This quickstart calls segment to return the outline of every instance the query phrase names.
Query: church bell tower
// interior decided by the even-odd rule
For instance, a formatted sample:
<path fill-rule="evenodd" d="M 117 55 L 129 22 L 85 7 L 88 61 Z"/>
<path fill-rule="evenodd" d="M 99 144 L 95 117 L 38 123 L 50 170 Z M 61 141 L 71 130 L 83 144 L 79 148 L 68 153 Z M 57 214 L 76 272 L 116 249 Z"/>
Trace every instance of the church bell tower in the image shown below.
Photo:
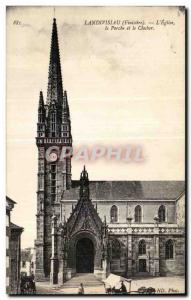
<path fill-rule="evenodd" d="M 71 155 L 61 160 L 59 156 L 62 151 L 71 153 L 72 143 L 71 127 L 70 114 L 68 102 L 67 92 L 63 90 L 61 69 L 58 38 L 56 20 L 54 17 L 53 22 L 51 43 L 48 82 L 47 97 L 45 103 L 42 91 L 40 92 L 38 110 L 38 118 L 36 143 L 38 150 L 38 173 L 37 202 L 37 237 L 35 242 L 36 252 L 36 279 L 41 280 L 49 277 L 50 273 L 51 241 L 51 218 L 53 214 L 59 216 L 60 202 L 63 191 L 71 187 Z"/>

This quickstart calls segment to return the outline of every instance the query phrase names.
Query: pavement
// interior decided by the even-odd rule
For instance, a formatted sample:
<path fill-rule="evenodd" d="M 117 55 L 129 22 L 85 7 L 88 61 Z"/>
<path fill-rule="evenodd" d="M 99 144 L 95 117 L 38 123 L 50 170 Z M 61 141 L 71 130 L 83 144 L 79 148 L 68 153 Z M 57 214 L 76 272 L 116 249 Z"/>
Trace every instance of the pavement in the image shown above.
<path fill-rule="evenodd" d="M 185 292 L 185 278 L 182 276 L 178 276 L 176 277 L 158 277 L 144 278 L 140 278 L 132 279 L 132 285 L 131 289 L 132 291 L 136 291 L 141 287 L 145 287 L 147 288 L 151 287 L 155 288 L 157 294 L 177 294 L 181 293 L 181 294 Z"/>
<path fill-rule="evenodd" d="M 185 291 L 185 281 L 184 277 L 153 277 L 151 278 L 133 278 L 131 284 L 131 289 L 132 293 L 136 293 L 137 289 L 141 287 L 147 287 L 145 288 L 154 287 L 155 289 L 157 294 L 183 294 Z M 50 282 L 36 282 L 37 294 L 42 294 L 40 295 L 46 294 L 53 295 L 58 294 L 56 295 L 68 294 L 73 295 L 78 294 L 78 287 L 60 286 L 56 285 L 58 286 L 51 287 L 49 283 Z M 101 295 L 105 294 L 105 290 L 103 285 L 102 284 L 98 286 L 87 286 L 84 282 L 84 288 L 85 294 L 101 294 Z"/>

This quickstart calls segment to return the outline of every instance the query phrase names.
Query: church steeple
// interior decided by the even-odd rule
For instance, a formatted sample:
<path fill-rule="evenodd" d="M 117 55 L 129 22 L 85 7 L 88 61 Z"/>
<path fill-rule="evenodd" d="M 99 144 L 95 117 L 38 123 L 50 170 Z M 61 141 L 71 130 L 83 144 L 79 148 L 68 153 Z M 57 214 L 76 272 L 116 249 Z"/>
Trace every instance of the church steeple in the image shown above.
<path fill-rule="evenodd" d="M 51 44 L 50 55 L 49 70 L 48 79 L 47 98 L 46 105 L 44 102 L 42 92 L 40 94 L 39 111 L 41 111 L 38 118 L 43 119 L 44 126 L 38 125 L 38 131 L 43 128 L 43 133 L 38 133 L 37 137 L 45 137 L 52 138 L 63 138 L 62 141 L 65 146 L 72 146 L 71 122 L 70 117 L 70 113 L 69 109 L 67 92 L 64 90 L 63 92 L 62 78 L 59 48 L 58 36 L 56 20 L 54 17 L 53 21 L 52 30 Z M 37 140 L 37 145 L 39 142 L 42 144 L 41 140 Z M 52 140 L 53 144 L 55 142 Z"/>
<path fill-rule="evenodd" d="M 60 137 L 65 138 L 65 142 L 67 145 L 71 145 L 72 141 L 70 115 L 67 94 L 65 90 L 63 94 L 62 78 L 59 48 L 58 36 L 56 20 L 55 17 L 53 20 L 52 33 L 50 54 L 49 73 L 48 79 L 47 100 L 46 104 L 47 110 L 47 117 L 48 115 L 47 124 L 47 132 L 50 137 Z"/>
<path fill-rule="evenodd" d="M 47 99 L 47 103 L 48 105 L 54 100 L 57 104 L 61 106 L 63 101 L 63 93 L 62 78 L 61 69 L 60 58 L 59 49 L 58 36 L 57 29 L 56 20 L 54 17 L 53 22 L 52 30 L 51 49 L 50 54 L 49 73 L 48 82 Z"/>
<path fill-rule="evenodd" d="M 36 141 L 38 149 L 38 164 L 37 217 L 37 230 L 36 251 L 37 257 L 40 257 L 36 265 L 36 277 L 39 278 L 50 276 L 50 263 L 51 249 L 49 245 L 51 240 L 51 217 L 53 210 L 57 215 L 58 211 L 54 209 L 60 202 L 64 191 L 72 186 L 71 161 L 72 155 L 65 157 L 62 161 L 58 157 L 52 160 L 51 155 L 47 157 L 47 153 L 52 151 L 52 146 L 59 148 L 58 153 L 61 153 L 63 149 L 65 153 L 72 153 L 68 148 L 72 147 L 71 123 L 69 110 L 68 99 L 66 91 L 63 91 L 61 68 L 57 28 L 55 17 L 53 20 L 51 44 L 48 81 L 47 98 L 46 104 L 44 103 L 42 91 L 40 93 L 38 111 L 37 136 Z M 59 219 L 59 215 L 55 216 Z"/>

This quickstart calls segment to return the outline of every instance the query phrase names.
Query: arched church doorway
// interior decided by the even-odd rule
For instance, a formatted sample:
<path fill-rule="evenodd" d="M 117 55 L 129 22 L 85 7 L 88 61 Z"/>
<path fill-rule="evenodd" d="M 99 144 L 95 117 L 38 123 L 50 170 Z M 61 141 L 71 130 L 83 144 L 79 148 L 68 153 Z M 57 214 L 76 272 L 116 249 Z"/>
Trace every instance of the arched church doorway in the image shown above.
<path fill-rule="evenodd" d="M 76 272 L 79 273 L 93 273 L 94 271 L 94 246 L 92 241 L 88 238 L 83 238 L 79 240 L 78 241 L 76 245 Z"/>

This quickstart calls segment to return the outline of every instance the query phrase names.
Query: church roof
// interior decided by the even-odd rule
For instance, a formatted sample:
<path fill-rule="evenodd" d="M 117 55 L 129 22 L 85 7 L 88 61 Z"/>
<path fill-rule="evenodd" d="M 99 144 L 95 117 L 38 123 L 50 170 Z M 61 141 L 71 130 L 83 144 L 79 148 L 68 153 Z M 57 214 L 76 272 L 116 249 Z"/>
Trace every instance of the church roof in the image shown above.
<path fill-rule="evenodd" d="M 11 222 L 10 224 L 10 228 L 14 230 L 23 231 L 24 228 L 17 225 Z"/>
<path fill-rule="evenodd" d="M 90 198 L 93 200 L 146 200 L 174 200 L 180 196 L 184 192 L 185 186 L 185 181 L 89 181 L 90 194 Z M 72 180 L 72 187 L 64 192 L 63 199 L 70 200 L 79 200 L 79 194 L 80 180 Z"/>
<path fill-rule="evenodd" d="M 9 212 L 13 209 L 15 204 L 16 204 L 16 202 L 12 200 L 12 199 L 7 196 L 6 197 L 6 211 Z"/>
<path fill-rule="evenodd" d="M 11 197 L 6 196 L 6 200 L 12 204 L 16 204 L 16 202 L 10 198 Z"/>

